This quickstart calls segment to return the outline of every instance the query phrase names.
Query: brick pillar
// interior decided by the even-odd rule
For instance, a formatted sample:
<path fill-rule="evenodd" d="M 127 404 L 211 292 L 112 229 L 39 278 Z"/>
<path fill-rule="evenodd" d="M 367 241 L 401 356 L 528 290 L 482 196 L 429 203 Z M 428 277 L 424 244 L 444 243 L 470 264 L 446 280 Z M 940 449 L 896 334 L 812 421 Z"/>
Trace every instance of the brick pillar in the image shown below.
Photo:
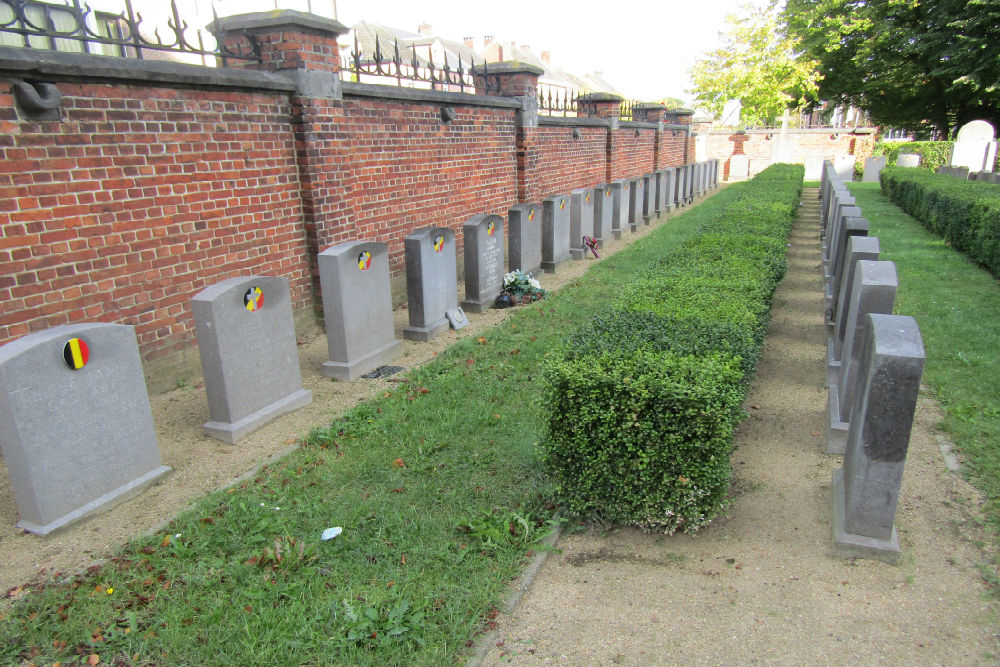
<path fill-rule="evenodd" d="M 541 167 L 538 145 L 538 78 L 545 70 L 529 64 L 515 62 L 489 63 L 482 71 L 477 65 L 475 79 L 477 94 L 489 94 L 516 99 L 522 104 L 517 114 L 516 156 L 517 163 L 518 203 L 539 203 L 541 198 L 539 175 Z"/>
<path fill-rule="evenodd" d="M 620 106 L 623 98 L 617 95 L 608 93 L 591 93 L 577 97 L 578 111 L 579 116 L 602 118 L 615 119 L 619 118 L 620 110 Z"/>
<path fill-rule="evenodd" d="M 695 152 L 693 133 L 691 132 L 692 120 L 695 111 L 682 108 L 677 108 L 666 112 L 664 115 L 664 121 L 673 124 L 687 126 L 686 138 L 684 147 L 683 164 L 689 163 Z"/>
<path fill-rule="evenodd" d="M 317 257 L 318 253 L 330 245 L 353 238 L 350 228 L 349 203 L 346 186 L 347 180 L 342 168 L 344 151 L 336 131 L 342 112 L 337 36 L 349 30 L 337 21 L 293 10 L 277 10 L 220 18 L 208 26 L 221 42 L 235 43 L 250 37 L 259 45 L 260 61 L 228 61 L 226 66 L 280 73 L 295 82 L 296 90 L 291 99 L 292 128 L 295 138 L 307 254 L 313 281 L 314 306 L 321 311 Z"/>
<path fill-rule="evenodd" d="M 664 160 L 661 156 L 661 147 L 664 140 L 664 120 L 668 109 L 665 105 L 654 103 L 645 103 L 643 104 L 636 104 L 633 108 L 632 116 L 633 121 L 637 121 L 652 122 L 657 124 L 656 133 L 654 139 L 654 163 L 653 167 L 655 171 L 665 167 Z"/>

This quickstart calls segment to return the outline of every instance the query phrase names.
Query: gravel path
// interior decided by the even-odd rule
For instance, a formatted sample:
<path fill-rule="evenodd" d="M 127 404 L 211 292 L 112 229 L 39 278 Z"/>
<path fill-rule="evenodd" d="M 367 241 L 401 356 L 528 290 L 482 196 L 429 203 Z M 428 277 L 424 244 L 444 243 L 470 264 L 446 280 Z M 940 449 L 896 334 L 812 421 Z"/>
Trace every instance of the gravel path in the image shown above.
<path fill-rule="evenodd" d="M 975 568 L 984 558 L 976 545 L 982 499 L 971 486 L 946 469 L 938 447 L 937 412 L 931 403 L 921 400 L 913 432 L 896 521 L 904 557 L 898 567 L 867 560 L 844 560 L 831 556 L 831 477 L 842 457 L 823 454 L 825 343 L 816 190 L 807 190 L 791 238 L 788 273 L 777 292 L 762 360 L 746 405 L 750 416 L 736 434 L 734 501 L 728 514 L 694 536 L 649 535 L 632 530 L 564 535 L 514 611 L 500 620 L 499 634 L 484 661 L 488 665 L 724 665 L 735 664 L 886 665 L 997 664 L 996 610 Z"/>

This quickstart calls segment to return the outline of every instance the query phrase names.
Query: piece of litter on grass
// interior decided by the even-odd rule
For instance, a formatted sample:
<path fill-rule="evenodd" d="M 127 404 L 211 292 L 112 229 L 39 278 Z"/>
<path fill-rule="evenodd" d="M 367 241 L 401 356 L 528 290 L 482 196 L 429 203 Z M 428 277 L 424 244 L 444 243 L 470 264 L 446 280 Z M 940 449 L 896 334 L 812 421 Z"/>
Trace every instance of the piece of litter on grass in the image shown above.
<path fill-rule="evenodd" d="M 324 530 L 321 537 L 324 541 L 332 539 L 336 537 L 342 533 L 343 529 L 339 527 L 332 527 Z"/>

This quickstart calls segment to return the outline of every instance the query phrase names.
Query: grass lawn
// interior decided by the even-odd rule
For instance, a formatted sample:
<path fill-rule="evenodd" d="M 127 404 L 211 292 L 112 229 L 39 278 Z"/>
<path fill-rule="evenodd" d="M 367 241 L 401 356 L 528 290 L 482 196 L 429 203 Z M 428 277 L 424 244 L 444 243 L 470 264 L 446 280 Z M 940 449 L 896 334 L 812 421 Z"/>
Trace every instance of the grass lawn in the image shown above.
<path fill-rule="evenodd" d="M 362 404 L 334 423 L 314 431 L 300 448 L 245 483 L 208 495 L 157 535 L 131 542 L 102 568 L 62 583 L 37 587 L 0 620 L 0 663 L 35 662 L 198 665 L 293 664 L 437 665 L 459 663 L 494 613 L 530 552 L 549 530 L 548 485 L 538 459 L 540 376 L 546 357 L 555 354 L 570 332 L 618 298 L 622 285 L 668 250 L 682 242 L 742 191 L 743 185 L 733 185 L 667 223 L 546 300 L 520 309 L 495 329 L 478 338 L 462 340 L 378 398 Z M 339 537 L 321 541 L 324 528 L 343 527 Z"/>
<path fill-rule="evenodd" d="M 883 196 L 876 183 L 850 183 L 849 187 L 870 224 L 870 235 L 880 237 L 881 258 L 896 262 L 900 282 L 895 309 L 898 314 L 914 316 L 921 330 L 926 352 L 926 361 L 923 379 L 946 414 L 941 426 L 959 448 L 972 480 L 988 497 L 988 520 L 1000 537 L 1000 283 L 985 270 L 948 246 L 942 238 L 930 232 Z M 996 583 L 996 561 L 989 576 Z"/>

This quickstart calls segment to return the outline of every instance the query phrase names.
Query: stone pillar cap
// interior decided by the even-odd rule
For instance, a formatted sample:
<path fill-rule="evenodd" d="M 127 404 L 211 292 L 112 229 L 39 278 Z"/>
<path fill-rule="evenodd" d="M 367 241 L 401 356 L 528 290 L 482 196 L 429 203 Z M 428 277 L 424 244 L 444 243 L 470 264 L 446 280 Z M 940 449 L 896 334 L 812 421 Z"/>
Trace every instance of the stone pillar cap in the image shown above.
<path fill-rule="evenodd" d="M 624 98 L 618 95 L 611 93 L 598 92 L 596 93 L 589 93 L 581 95 L 577 98 L 578 101 L 589 102 L 622 102 Z"/>
<path fill-rule="evenodd" d="M 668 108 L 664 105 L 659 103 L 636 103 L 632 108 L 639 109 L 643 109 L 650 110 L 661 109 L 665 110 Z"/>
<path fill-rule="evenodd" d="M 503 61 L 486 63 L 485 64 L 487 74 L 510 74 L 525 73 L 539 75 L 544 74 L 544 69 L 540 67 L 526 63 L 515 61 Z M 478 71 L 483 65 L 474 65 Z"/>
<path fill-rule="evenodd" d="M 272 31 L 285 28 L 301 29 L 317 32 L 339 35 L 349 32 L 349 28 L 338 21 L 308 13 L 287 9 L 281 9 L 263 12 L 256 12 L 218 18 L 207 25 L 207 29 L 214 34 L 235 31 L 258 32 Z"/>

